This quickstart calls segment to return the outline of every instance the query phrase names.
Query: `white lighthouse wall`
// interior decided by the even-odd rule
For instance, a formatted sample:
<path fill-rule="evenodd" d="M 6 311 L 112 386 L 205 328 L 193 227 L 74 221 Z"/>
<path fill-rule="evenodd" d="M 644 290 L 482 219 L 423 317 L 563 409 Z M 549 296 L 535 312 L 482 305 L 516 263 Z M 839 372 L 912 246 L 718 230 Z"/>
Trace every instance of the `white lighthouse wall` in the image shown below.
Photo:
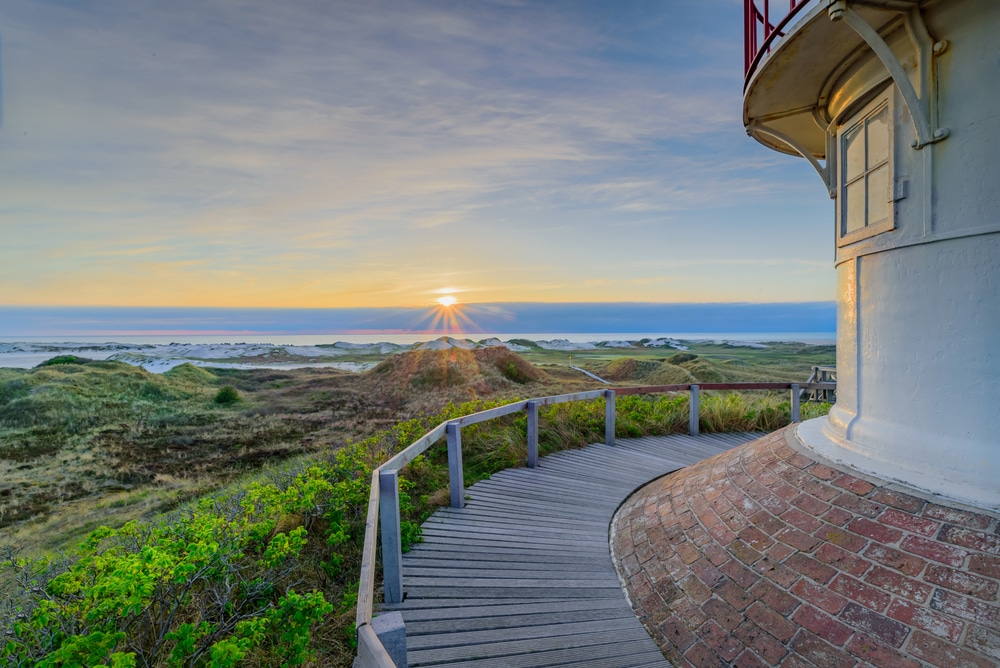
<path fill-rule="evenodd" d="M 925 15 L 932 36 L 951 43 L 938 62 L 939 125 L 950 129 L 950 138 L 917 151 L 909 145 L 915 136 L 907 108 L 894 90 L 894 167 L 901 197 L 895 204 L 895 229 L 838 249 L 838 403 L 826 421 L 803 425 L 799 432 L 816 451 L 862 470 L 981 506 L 1000 508 L 1000 186 L 1000 39 L 1000 2 L 987 1 L 935 4 Z M 903 64 L 915 66 L 912 55 Z"/>

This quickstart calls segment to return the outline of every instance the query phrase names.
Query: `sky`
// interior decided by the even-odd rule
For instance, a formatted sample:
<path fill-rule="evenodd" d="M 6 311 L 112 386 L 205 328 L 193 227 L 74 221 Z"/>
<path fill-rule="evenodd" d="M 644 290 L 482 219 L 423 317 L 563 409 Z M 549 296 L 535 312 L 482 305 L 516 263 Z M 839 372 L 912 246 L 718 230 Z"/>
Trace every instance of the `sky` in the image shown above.
<path fill-rule="evenodd" d="M 491 1 L 187 0 L 5 0 L 0 9 L 0 305 L 291 308 L 423 307 L 448 294 L 466 304 L 539 302 L 604 303 L 830 302 L 834 295 L 832 204 L 806 162 L 769 151 L 747 137 L 742 126 L 742 0 Z"/>

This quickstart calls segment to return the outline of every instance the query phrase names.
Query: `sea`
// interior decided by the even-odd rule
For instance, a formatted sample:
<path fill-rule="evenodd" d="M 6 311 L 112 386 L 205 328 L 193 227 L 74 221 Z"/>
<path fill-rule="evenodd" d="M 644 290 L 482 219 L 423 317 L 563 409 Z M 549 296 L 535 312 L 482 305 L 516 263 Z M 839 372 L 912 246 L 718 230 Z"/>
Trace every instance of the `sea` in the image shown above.
<path fill-rule="evenodd" d="M 71 343 L 99 344 L 103 343 L 158 344 L 178 343 L 187 344 L 229 344 L 246 343 L 279 345 L 312 346 L 340 342 L 364 344 L 384 342 L 406 345 L 433 340 L 442 336 L 478 341 L 494 338 L 504 341 L 523 339 L 535 341 L 564 339 L 573 342 L 632 341 L 662 338 L 693 341 L 712 341 L 716 340 L 762 342 L 766 341 L 797 342 L 820 345 L 836 343 L 836 332 L 693 332 L 673 333 L 655 332 L 637 333 L 633 332 L 593 333 L 521 333 L 455 332 L 437 332 L 342 334 L 228 334 L 153 334 L 100 336 L 60 335 L 0 337 L 0 343 Z"/>
<path fill-rule="evenodd" d="M 344 353 L 382 344 L 391 344 L 383 350 L 433 341 L 445 336 L 457 340 L 482 341 L 493 339 L 505 342 L 518 339 L 549 343 L 562 350 L 583 349 L 589 344 L 607 342 L 617 347 L 644 339 L 669 341 L 681 350 L 685 341 L 707 341 L 761 347 L 768 342 L 798 342 L 817 345 L 834 345 L 836 336 L 834 332 L 631 332 L 587 333 L 574 332 L 532 333 L 445 332 L 379 333 L 359 334 L 152 334 L 100 336 L 58 335 L 0 337 L 0 368 L 30 368 L 58 355 L 72 355 L 101 360 L 112 358 L 146 368 L 150 371 L 161 372 L 186 362 L 209 367 L 250 368 L 294 368 L 326 366 L 355 371 L 365 370 L 369 365 L 352 362 L 310 361 L 311 357 L 328 357 L 332 351 L 327 347 L 340 342 Z M 239 358 L 264 356 L 276 347 L 302 359 L 292 363 L 248 363 Z"/>

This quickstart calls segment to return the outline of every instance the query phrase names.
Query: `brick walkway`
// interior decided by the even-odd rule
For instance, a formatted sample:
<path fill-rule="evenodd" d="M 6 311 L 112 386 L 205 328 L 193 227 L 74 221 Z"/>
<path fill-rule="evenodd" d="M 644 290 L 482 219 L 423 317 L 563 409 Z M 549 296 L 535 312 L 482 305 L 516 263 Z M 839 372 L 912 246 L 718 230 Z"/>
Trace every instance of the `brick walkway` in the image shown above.
<path fill-rule="evenodd" d="M 612 550 L 634 609 L 668 659 L 678 666 L 771 666 L 836 668 L 868 665 L 916 668 L 990 667 L 1000 665 L 1000 529 L 995 515 L 941 505 L 819 463 L 793 449 L 786 440 L 796 437 L 785 429 L 648 484 L 625 503 L 614 520 Z"/>

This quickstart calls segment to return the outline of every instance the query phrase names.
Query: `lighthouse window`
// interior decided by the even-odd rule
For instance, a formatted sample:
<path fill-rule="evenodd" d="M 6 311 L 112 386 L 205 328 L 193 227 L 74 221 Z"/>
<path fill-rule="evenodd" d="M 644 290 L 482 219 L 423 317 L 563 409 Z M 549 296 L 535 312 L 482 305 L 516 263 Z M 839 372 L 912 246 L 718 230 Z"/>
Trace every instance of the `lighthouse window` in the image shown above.
<path fill-rule="evenodd" d="M 839 207 L 839 239 L 841 246 L 893 228 L 891 137 L 891 120 L 888 94 L 884 94 L 869 104 L 840 128 L 841 163 Z"/>

